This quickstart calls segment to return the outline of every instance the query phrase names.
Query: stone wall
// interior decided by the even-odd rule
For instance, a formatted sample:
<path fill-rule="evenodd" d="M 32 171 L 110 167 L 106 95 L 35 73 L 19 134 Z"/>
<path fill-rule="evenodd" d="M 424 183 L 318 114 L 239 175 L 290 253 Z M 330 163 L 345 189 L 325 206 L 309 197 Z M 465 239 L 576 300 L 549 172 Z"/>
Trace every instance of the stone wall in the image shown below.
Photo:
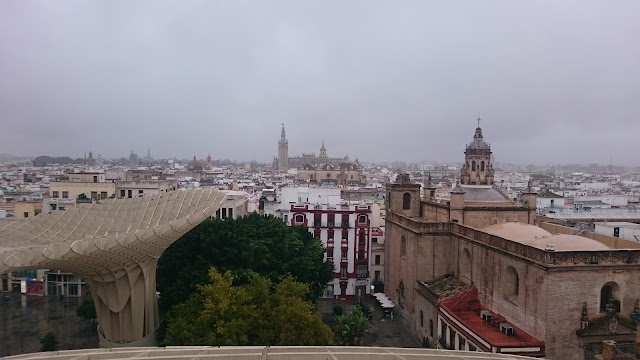
<path fill-rule="evenodd" d="M 504 317 L 510 322 L 537 338 L 546 341 L 547 356 L 554 359 L 578 359 L 579 350 L 575 331 L 579 329 L 582 305 L 586 300 L 590 319 L 599 314 L 600 289 L 606 284 L 612 282 L 616 288 L 616 295 L 621 303 L 622 315 L 627 316 L 632 312 L 635 302 L 640 295 L 640 250 L 552 252 L 531 247 L 455 223 L 431 223 L 394 214 L 390 212 L 387 216 L 386 255 L 385 270 L 387 294 L 397 304 L 399 313 L 411 327 L 418 338 L 423 339 L 425 329 L 419 326 L 419 314 L 422 309 L 425 325 L 431 309 L 424 298 L 416 290 L 416 281 L 427 282 L 449 273 L 478 288 L 480 302 Z M 399 290 L 401 280 L 404 285 L 404 300 L 400 301 Z M 402 256 L 402 237 L 405 238 L 406 250 Z"/>

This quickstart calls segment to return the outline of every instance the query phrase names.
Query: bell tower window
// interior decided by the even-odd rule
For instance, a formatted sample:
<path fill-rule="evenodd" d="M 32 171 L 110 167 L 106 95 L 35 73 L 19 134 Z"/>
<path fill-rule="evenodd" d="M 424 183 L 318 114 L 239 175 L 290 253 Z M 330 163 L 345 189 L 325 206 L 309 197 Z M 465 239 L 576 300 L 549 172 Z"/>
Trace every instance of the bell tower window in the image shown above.
<path fill-rule="evenodd" d="M 411 207 L 411 194 L 407 192 L 403 194 L 403 210 L 409 210 Z"/>

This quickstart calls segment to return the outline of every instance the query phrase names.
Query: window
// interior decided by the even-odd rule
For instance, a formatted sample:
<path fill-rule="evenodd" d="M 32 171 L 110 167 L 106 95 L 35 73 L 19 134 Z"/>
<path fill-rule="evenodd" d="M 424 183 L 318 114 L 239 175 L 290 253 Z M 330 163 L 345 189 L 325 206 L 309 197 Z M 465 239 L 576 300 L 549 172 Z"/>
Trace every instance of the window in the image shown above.
<path fill-rule="evenodd" d="M 233 219 L 233 208 L 229 208 L 228 211 L 228 217 L 232 219 Z"/>
<path fill-rule="evenodd" d="M 381 282 L 381 272 L 379 271 L 375 271 L 374 274 L 374 282 Z"/>
<path fill-rule="evenodd" d="M 68 287 L 68 295 L 71 296 L 78 296 L 78 284 L 69 284 Z"/>
<path fill-rule="evenodd" d="M 227 208 L 222 208 L 221 217 L 222 219 L 226 219 L 227 217 Z"/>
<path fill-rule="evenodd" d="M 107 196 L 107 192 L 101 192 L 101 199 L 107 199 L 108 195 Z"/>
<path fill-rule="evenodd" d="M 458 337 L 459 346 L 458 347 L 459 350 L 465 350 L 466 344 L 466 339 L 462 338 L 463 337 Z"/>
<path fill-rule="evenodd" d="M 138 189 L 138 194 L 143 194 L 144 192 L 141 188 L 139 191 Z"/>
<path fill-rule="evenodd" d="M 284 222 L 287 223 L 288 223 L 288 214 L 285 214 L 284 217 Z"/>
<path fill-rule="evenodd" d="M 429 322 L 429 332 L 431 337 L 435 336 L 434 335 L 434 324 L 432 319 L 430 319 Z"/>
<path fill-rule="evenodd" d="M 347 259 L 348 255 L 348 251 L 346 249 L 342 249 L 341 252 L 341 259 Z"/>
<path fill-rule="evenodd" d="M 475 160 L 473 161 L 472 162 L 472 171 L 476 171 L 476 164 Z"/>
<path fill-rule="evenodd" d="M 59 196 L 59 192 L 57 191 L 53 191 L 52 193 L 52 197 L 54 198 L 58 198 Z"/>
<path fill-rule="evenodd" d="M 91 194 L 91 199 L 93 200 L 97 200 L 97 193 L 96 191 L 92 191 Z"/>
<path fill-rule="evenodd" d="M 481 161 L 480 165 L 480 169 L 481 171 L 485 171 L 485 162 L 483 161 Z"/>
<path fill-rule="evenodd" d="M 366 279 L 368 274 L 368 268 L 367 264 L 358 264 L 357 267 L 357 274 L 356 272 L 357 279 Z"/>
<path fill-rule="evenodd" d="M 456 333 L 457 332 L 452 329 L 450 329 L 448 349 L 454 350 L 455 349 Z"/>
<path fill-rule="evenodd" d="M 132 190 L 128 190 L 127 192 L 127 196 L 128 198 L 132 198 Z"/>
<path fill-rule="evenodd" d="M 360 217 L 359 215 L 359 223 L 362 224 L 366 224 L 367 220 L 366 216 L 365 215 L 361 215 Z"/>
<path fill-rule="evenodd" d="M 505 291 L 506 291 L 505 295 L 513 297 L 518 296 L 519 292 L 519 277 L 517 272 L 514 267 L 510 266 L 506 270 L 506 278 Z"/>
<path fill-rule="evenodd" d="M 620 235 L 620 228 L 618 227 L 614 227 L 614 231 L 613 236 L 615 237 L 619 237 Z"/>
<path fill-rule="evenodd" d="M 375 255 L 374 261 L 374 265 L 380 265 L 381 261 L 381 255 Z"/>
<path fill-rule="evenodd" d="M 28 218 L 29 217 L 29 213 L 28 212 L 24 212 L 23 215 L 24 218 Z"/>
<path fill-rule="evenodd" d="M 98 182 L 98 177 L 97 176 L 93 176 L 93 182 L 96 183 Z"/>
<path fill-rule="evenodd" d="M 327 247 L 326 251 L 327 253 L 327 259 L 333 259 L 334 253 L 334 248 L 332 247 Z"/>
<path fill-rule="evenodd" d="M 69 198 L 69 192 L 67 191 L 63 191 L 62 194 L 62 198 L 67 199 Z"/>
<path fill-rule="evenodd" d="M 424 311 L 420 310 L 420 327 L 424 327 L 424 323 L 423 312 Z"/>
<path fill-rule="evenodd" d="M 295 223 L 298 224 L 302 224 L 304 221 L 304 216 L 299 214 L 295 216 Z"/>
<path fill-rule="evenodd" d="M 620 302 L 617 298 L 619 287 L 617 283 L 613 282 L 608 282 L 601 288 L 600 295 L 600 312 L 607 312 L 607 310 L 611 311 L 620 312 Z"/>
<path fill-rule="evenodd" d="M 407 192 L 403 194 L 403 210 L 407 210 L 411 208 L 411 194 Z"/>
<path fill-rule="evenodd" d="M 348 277 L 346 264 L 344 265 L 342 265 L 340 271 L 340 278 L 343 279 L 347 279 Z"/>
<path fill-rule="evenodd" d="M 361 231 L 359 234 L 359 244 L 361 245 L 365 245 L 366 241 L 366 237 L 365 233 Z"/>
<path fill-rule="evenodd" d="M 123 188 L 121 191 L 120 189 L 120 195 L 123 199 L 126 195 L 126 192 Z"/>
<path fill-rule="evenodd" d="M 376 237 L 372 237 L 372 243 L 378 243 L 378 238 Z"/>
<path fill-rule="evenodd" d="M 406 240 L 405 236 L 402 236 L 401 239 L 401 256 L 406 256 L 406 251 L 407 249 Z"/>
<path fill-rule="evenodd" d="M 26 270 L 19 270 L 14 272 L 13 275 L 15 277 L 36 278 L 37 276 L 37 270 L 35 269 L 28 269 Z"/>

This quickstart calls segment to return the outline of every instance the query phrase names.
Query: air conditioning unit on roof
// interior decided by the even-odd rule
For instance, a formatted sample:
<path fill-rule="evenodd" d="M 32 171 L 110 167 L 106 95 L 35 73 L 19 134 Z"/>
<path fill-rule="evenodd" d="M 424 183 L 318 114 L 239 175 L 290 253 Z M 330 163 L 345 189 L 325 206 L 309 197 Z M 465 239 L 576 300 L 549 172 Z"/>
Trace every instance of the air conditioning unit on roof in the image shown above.
<path fill-rule="evenodd" d="M 480 315 L 483 320 L 487 322 L 490 322 L 492 319 L 492 315 L 489 311 L 485 310 L 484 310 L 480 312 Z"/>
<path fill-rule="evenodd" d="M 500 331 L 504 334 L 508 336 L 513 336 L 514 334 L 514 329 L 507 323 L 500 323 Z"/>

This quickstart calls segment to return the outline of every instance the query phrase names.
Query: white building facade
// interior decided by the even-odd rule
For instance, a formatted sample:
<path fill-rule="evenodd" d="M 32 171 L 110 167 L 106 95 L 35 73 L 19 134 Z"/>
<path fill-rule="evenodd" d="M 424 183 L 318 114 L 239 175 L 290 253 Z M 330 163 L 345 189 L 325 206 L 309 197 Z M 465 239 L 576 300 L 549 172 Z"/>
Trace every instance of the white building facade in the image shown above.
<path fill-rule="evenodd" d="M 304 226 L 317 238 L 321 240 L 325 250 L 325 258 L 334 264 L 334 280 L 329 284 L 323 296 L 327 298 L 344 299 L 357 299 L 361 296 L 371 293 L 370 265 L 372 230 L 372 208 L 376 205 L 363 203 L 351 204 L 340 201 L 340 189 L 306 188 L 283 188 L 280 205 L 276 215 L 282 218 L 284 222 L 292 226 Z"/>

